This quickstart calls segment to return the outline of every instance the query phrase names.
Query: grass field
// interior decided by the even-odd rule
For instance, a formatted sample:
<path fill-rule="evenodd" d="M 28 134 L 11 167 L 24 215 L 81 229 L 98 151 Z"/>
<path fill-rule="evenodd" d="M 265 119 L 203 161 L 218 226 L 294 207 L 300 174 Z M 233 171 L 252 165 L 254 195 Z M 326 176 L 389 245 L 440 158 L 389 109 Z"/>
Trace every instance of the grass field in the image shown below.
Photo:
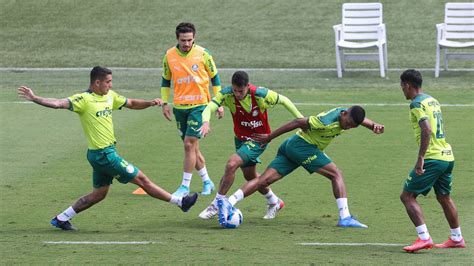
<path fill-rule="evenodd" d="M 415 162 L 417 148 L 408 117 L 409 105 L 399 87 L 400 71 L 390 70 L 385 79 L 380 78 L 377 71 L 348 71 L 341 80 L 336 78 L 336 71 L 291 71 L 249 70 L 252 83 L 275 90 L 291 99 L 304 115 L 312 115 L 340 105 L 362 104 L 366 109 L 368 117 L 386 125 L 386 134 L 376 135 L 362 128 L 350 130 L 335 140 L 325 151 L 344 172 L 351 212 L 370 227 L 366 230 L 336 228 L 337 210 L 329 181 L 300 169 L 273 185 L 273 190 L 285 200 L 286 208 L 272 221 L 262 220 L 266 206 L 264 198 L 257 194 L 238 204 L 244 215 L 244 223 L 236 230 L 222 230 L 216 221 L 201 221 L 197 216 L 214 197 L 201 197 L 189 213 L 183 213 L 176 207 L 145 196 L 132 195 L 135 186 L 114 183 L 106 200 L 74 218 L 73 223 L 80 231 L 64 232 L 50 226 L 49 220 L 91 189 L 91 169 L 85 157 L 87 146 L 77 115 L 66 110 L 54 110 L 23 102 L 17 97 L 16 88 L 21 85 L 31 86 L 41 96 L 62 98 L 87 89 L 89 71 L 40 71 L 0 70 L 0 264 L 331 264 L 431 264 L 472 265 L 474 257 L 474 192 L 474 115 L 474 77 L 471 62 L 454 62 L 451 67 L 471 70 L 442 72 L 437 80 L 432 70 L 422 70 L 425 91 L 442 102 L 448 142 L 453 146 L 456 159 L 453 196 L 456 203 L 468 248 L 460 250 L 433 250 L 407 255 L 399 245 L 409 244 L 416 239 L 416 232 L 398 198 L 405 178 Z M 110 66 L 114 72 L 114 90 L 128 97 L 150 99 L 159 96 L 160 71 L 140 70 L 118 70 L 113 67 L 136 67 L 159 68 L 164 51 L 175 44 L 174 27 L 183 20 L 195 22 L 198 28 L 197 43 L 212 49 L 218 68 L 335 68 L 333 25 L 339 23 L 342 0 L 263 1 L 130 1 L 126 0 L 82 1 L 30 1 L 0 0 L 0 68 L 37 68 Z M 119 154 L 136 165 L 163 188 L 174 192 L 181 179 L 183 150 L 174 124 L 165 120 L 158 108 L 141 111 L 126 110 L 113 112 Z M 382 1 L 388 36 L 389 68 L 433 68 L 435 57 L 435 23 L 442 22 L 444 1 L 427 0 L 413 1 Z M 213 133 L 200 142 L 211 178 L 218 183 L 228 156 L 233 153 L 232 121 L 228 111 L 224 120 L 212 120 Z M 433 193 L 420 199 L 431 235 L 436 242 L 444 241 L 449 235 L 449 228 Z M 119 242 L 148 241 L 153 243 L 141 245 L 55 245 L 46 241 L 115 241 Z M 268 111 L 273 129 L 292 118 L 282 106 Z M 273 141 L 263 156 L 259 171 L 263 171 L 287 134 Z M 387 245 L 363 246 L 304 246 L 299 243 L 379 243 Z M 348 68 L 377 68 L 377 63 L 352 62 Z M 233 71 L 221 70 L 221 79 L 226 86 Z M 191 190 L 200 192 L 201 182 L 195 175 Z M 243 183 L 242 175 L 238 172 L 232 193 Z"/>

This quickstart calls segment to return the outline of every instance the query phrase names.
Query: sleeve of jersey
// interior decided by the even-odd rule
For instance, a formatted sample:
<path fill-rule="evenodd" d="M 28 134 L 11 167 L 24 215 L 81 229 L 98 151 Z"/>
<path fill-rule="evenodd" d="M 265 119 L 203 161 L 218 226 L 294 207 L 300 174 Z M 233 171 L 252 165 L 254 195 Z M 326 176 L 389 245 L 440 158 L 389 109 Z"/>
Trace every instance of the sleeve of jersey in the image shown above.
<path fill-rule="evenodd" d="M 207 48 L 204 52 L 204 63 L 207 71 L 211 79 L 211 82 L 214 95 L 218 95 L 217 94 L 221 89 L 221 84 L 220 77 L 218 73 L 217 68 L 214 61 L 212 56 Z"/>
<path fill-rule="evenodd" d="M 161 85 L 161 97 L 165 103 L 168 103 L 169 99 L 171 82 L 171 74 L 167 60 L 165 55 L 163 59 L 163 63 L 162 70 L 163 71 Z"/>
<path fill-rule="evenodd" d="M 127 102 L 127 98 L 123 96 L 118 94 L 114 91 L 109 91 L 109 93 L 112 93 L 113 101 L 113 110 L 121 109 L 122 107 L 126 105 Z"/>
<path fill-rule="evenodd" d="M 418 122 L 428 119 L 428 117 L 423 109 L 423 106 L 418 102 L 412 102 L 410 105 L 410 111 L 414 116 Z"/>
<path fill-rule="evenodd" d="M 69 102 L 69 110 L 77 113 L 81 113 L 83 111 L 85 102 L 83 96 L 80 94 L 76 94 L 67 98 Z"/>
<path fill-rule="evenodd" d="M 209 122 L 211 117 L 211 114 L 217 110 L 219 106 L 219 105 L 214 102 L 214 100 L 208 104 L 202 113 L 202 121 L 205 122 Z"/>
<path fill-rule="evenodd" d="M 311 116 L 308 118 L 308 122 L 310 130 L 314 130 L 319 128 L 323 128 L 324 126 L 322 122 L 315 116 Z"/>
<path fill-rule="evenodd" d="M 278 98 L 278 102 L 284 106 L 285 106 L 286 109 L 297 118 L 302 118 L 305 116 L 303 116 L 292 102 L 292 101 L 285 96 L 284 96 L 280 94 Z"/>

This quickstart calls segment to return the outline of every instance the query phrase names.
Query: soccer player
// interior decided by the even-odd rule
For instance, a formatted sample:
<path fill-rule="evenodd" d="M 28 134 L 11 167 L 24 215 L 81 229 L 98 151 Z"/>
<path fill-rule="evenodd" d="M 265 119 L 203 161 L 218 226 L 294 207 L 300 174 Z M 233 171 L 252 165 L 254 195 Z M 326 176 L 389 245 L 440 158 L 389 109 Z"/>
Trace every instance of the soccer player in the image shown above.
<path fill-rule="evenodd" d="M 299 118 L 285 124 L 269 134 L 254 134 L 253 139 L 264 144 L 284 133 L 300 128 L 294 135 L 284 141 L 280 146 L 276 157 L 259 177 L 247 182 L 228 199 L 217 200 L 219 223 L 225 227 L 228 215 L 233 211 L 234 202 L 238 202 L 261 188 L 266 187 L 289 174 L 301 165 L 310 173 L 316 172 L 328 178 L 332 183 L 333 192 L 339 211 L 339 218 L 337 226 L 367 228 L 367 225 L 361 223 L 349 213 L 346 190 L 342 173 L 327 155 L 323 152 L 333 139 L 341 134 L 346 130 L 357 127 L 361 124 L 375 133 L 380 134 L 384 132 L 384 126 L 376 123 L 365 117 L 365 110 L 359 106 L 353 106 L 349 108 L 337 108 L 306 118 Z"/>
<path fill-rule="evenodd" d="M 195 36 L 195 26 L 190 23 L 180 23 L 176 28 L 177 46 L 170 48 L 166 53 L 163 59 L 163 71 L 161 87 L 161 93 L 163 101 L 162 110 L 165 118 L 171 121 L 171 109 L 168 102 L 170 92 L 171 80 L 173 81 L 174 96 L 173 97 L 173 112 L 176 119 L 178 129 L 184 144 L 184 168 L 181 186 L 172 194 L 179 196 L 188 195 L 194 167 L 198 171 L 202 179 L 203 183 L 202 195 L 210 195 L 215 188 L 213 183 L 208 174 L 205 164 L 205 159 L 200 150 L 198 141 L 200 137 L 199 129 L 202 125 L 201 116 L 202 112 L 211 98 L 209 91 L 209 80 L 211 81 L 214 95 L 221 89 L 220 78 L 211 53 L 206 49 L 198 45 L 194 44 Z M 216 115 L 220 118 L 224 117 L 223 107 L 219 107 Z"/>
<path fill-rule="evenodd" d="M 271 132 L 268 118 L 267 109 L 279 104 L 283 105 L 291 114 L 297 118 L 302 118 L 303 116 L 288 98 L 264 87 L 257 87 L 249 82 L 249 78 L 247 73 L 243 71 L 236 71 L 232 77 L 232 85 L 221 90 L 212 100 L 203 112 L 203 124 L 200 130 L 203 137 L 210 131 L 210 119 L 211 113 L 221 106 L 225 106 L 229 108 L 233 118 L 234 130 L 235 135 L 234 139 L 236 151 L 228 160 L 225 167 L 225 172 L 221 180 L 218 191 L 214 200 L 205 210 L 200 213 L 199 217 L 203 219 L 209 219 L 215 216 L 218 210 L 217 205 L 217 199 L 224 198 L 234 181 L 236 170 L 240 167 L 246 180 L 250 180 L 254 179 L 259 175 L 256 170 L 256 164 L 261 162 L 259 158 L 268 145 L 261 145 L 252 139 L 252 134 L 259 133 L 269 134 Z M 275 195 L 269 187 L 260 187 L 259 191 L 267 200 L 268 205 L 266 215 L 262 218 L 267 219 L 273 219 L 278 211 L 284 207 L 284 202 Z"/>
<path fill-rule="evenodd" d="M 415 252 L 422 249 L 429 249 L 433 247 L 433 242 L 425 223 L 422 210 L 416 199 L 418 195 L 422 194 L 426 196 L 433 187 L 436 197 L 442 208 L 451 230 L 451 234 L 447 241 L 441 244 L 434 244 L 438 248 L 465 248 L 465 242 L 462 236 L 456 206 L 450 196 L 452 188 L 452 172 L 454 165 L 454 156 L 450 145 L 446 141 L 442 115 L 439 101 L 431 96 L 423 93 L 422 86 L 422 77 L 420 72 L 412 68 L 403 72 L 400 77 L 400 85 L 407 100 L 411 100 L 410 107 L 410 119 L 415 133 L 415 137 L 419 147 L 417 160 L 414 168 L 409 174 L 400 197 L 412 222 L 415 226 L 419 238 L 411 245 L 403 248 L 408 252 Z"/>
<path fill-rule="evenodd" d="M 87 158 L 93 169 L 93 191 L 78 200 L 71 206 L 51 220 L 52 225 L 64 230 L 75 230 L 70 221 L 75 215 L 91 207 L 105 198 L 114 178 L 121 183 L 133 183 L 140 187 L 152 197 L 177 205 L 185 212 L 195 204 L 198 195 L 179 197 L 172 195 L 154 183 L 139 169 L 119 156 L 115 148 L 116 140 L 114 134 L 112 116 L 113 110 L 118 110 L 124 107 L 137 110 L 163 104 L 161 99 L 146 100 L 125 98 L 112 90 L 112 71 L 104 67 L 96 66 L 90 71 L 90 85 L 87 91 L 63 99 L 45 98 L 35 95 L 31 89 L 25 86 L 18 87 L 18 94 L 25 99 L 46 107 L 58 109 L 68 109 L 78 114 L 88 142 Z"/>

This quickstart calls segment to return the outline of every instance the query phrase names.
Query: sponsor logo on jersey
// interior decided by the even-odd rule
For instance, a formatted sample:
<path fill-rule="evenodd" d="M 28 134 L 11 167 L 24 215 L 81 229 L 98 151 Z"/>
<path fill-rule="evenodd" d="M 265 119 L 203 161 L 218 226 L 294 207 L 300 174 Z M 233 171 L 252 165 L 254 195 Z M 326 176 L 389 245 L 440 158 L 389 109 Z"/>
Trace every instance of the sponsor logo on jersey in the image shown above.
<path fill-rule="evenodd" d="M 177 83 L 180 84 L 185 83 L 189 84 L 193 82 L 196 83 L 202 82 L 200 78 L 196 76 L 188 75 L 189 76 L 177 79 Z"/>
<path fill-rule="evenodd" d="M 254 110 L 252 113 L 253 118 L 254 117 L 258 116 L 258 110 Z"/>
<path fill-rule="evenodd" d="M 252 129 L 259 127 L 262 127 L 263 126 L 263 122 L 261 121 L 254 120 L 249 122 L 245 121 L 241 121 L 241 126 L 246 127 L 250 127 Z"/>
<path fill-rule="evenodd" d="M 309 157 L 304 161 L 301 163 L 305 165 L 310 163 L 316 159 L 317 159 L 317 155 L 313 155 Z"/>
<path fill-rule="evenodd" d="M 196 64 L 193 64 L 191 68 L 193 71 L 197 72 L 199 68 L 200 67 Z"/>
<path fill-rule="evenodd" d="M 96 117 L 107 117 L 112 115 L 112 110 L 108 107 L 107 106 L 104 110 L 98 111 L 96 113 Z"/>

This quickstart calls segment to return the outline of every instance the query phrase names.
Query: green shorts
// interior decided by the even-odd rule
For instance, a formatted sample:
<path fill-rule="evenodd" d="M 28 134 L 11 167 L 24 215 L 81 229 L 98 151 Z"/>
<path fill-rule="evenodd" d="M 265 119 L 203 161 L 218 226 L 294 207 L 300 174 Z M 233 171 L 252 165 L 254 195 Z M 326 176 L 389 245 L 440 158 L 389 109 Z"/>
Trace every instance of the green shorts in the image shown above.
<path fill-rule="evenodd" d="M 116 153 L 115 146 L 110 146 L 103 149 L 95 150 L 88 150 L 87 154 L 87 158 L 93 169 L 93 184 L 94 188 L 98 188 L 112 184 L 113 179 L 116 178 L 121 183 L 127 183 L 137 176 L 139 169 L 126 161 L 122 158 Z"/>
<path fill-rule="evenodd" d="M 183 141 L 186 136 L 192 136 L 197 138 L 201 138 L 201 134 L 200 134 L 199 130 L 202 125 L 202 113 L 206 106 L 206 105 L 199 106 L 187 109 L 181 109 L 173 108 L 173 111 L 177 124 L 178 131 Z"/>
<path fill-rule="evenodd" d="M 269 168 L 273 168 L 284 177 L 300 166 L 306 169 L 310 174 L 315 172 L 319 169 L 332 162 L 330 158 L 316 146 L 307 142 L 296 134 L 285 140 L 280 146 L 276 158 L 270 163 Z"/>
<path fill-rule="evenodd" d="M 422 194 L 426 196 L 433 186 L 436 195 L 449 195 L 451 191 L 452 187 L 452 172 L 454 165 L 454 161 L 449 162 L 440 160 L 427 159 L 424 163 L 425 172 L 420 175 L 416 175 L 414 168 L 410 173 L 407 179 L 404 184 L 404 191 L 415 193 L 417 195 Z"/>
<path fill-rule="evenodd" d="M 262 146 L 258 143 L 254 141 L 249 140 L 245 141 L 239 140 L 238 138 L 234 138 L 235 144 L 236 152 L 240 157 L 243 161 L 243 163 L 241 167 L 246 168 L 244 167 L 254 166 L 258 163 L 262 163 L 259 157 L 265 150 L 267 146 L 267 145 Z"/>

